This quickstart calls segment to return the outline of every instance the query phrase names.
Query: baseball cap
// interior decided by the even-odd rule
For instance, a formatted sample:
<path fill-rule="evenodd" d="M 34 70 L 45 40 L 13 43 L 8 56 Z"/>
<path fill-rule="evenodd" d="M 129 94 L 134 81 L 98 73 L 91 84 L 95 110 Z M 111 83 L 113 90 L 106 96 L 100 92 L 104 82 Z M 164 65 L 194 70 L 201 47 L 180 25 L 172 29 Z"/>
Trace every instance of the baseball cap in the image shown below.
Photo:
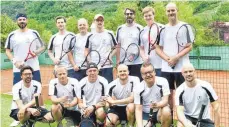
<path fill-rule="evenodd" d="M 101 17 L 104 19 L 104 16 L 101 14 L 96 14 L 94 18 L 95 20 Z"/>
<path fill-rule="evenodd" d="M 98 69 L 97 65 L 94 63 L 92 62 L 87 65 L 87 70 L 91 68 L 95 68 Z"/>
<path fill-rule="evenodd" d="M 19 17 L 23 17 L 27 18 L 27 15 L 23 13 L 18 13 L 16 17 L 17 20 Z"/>

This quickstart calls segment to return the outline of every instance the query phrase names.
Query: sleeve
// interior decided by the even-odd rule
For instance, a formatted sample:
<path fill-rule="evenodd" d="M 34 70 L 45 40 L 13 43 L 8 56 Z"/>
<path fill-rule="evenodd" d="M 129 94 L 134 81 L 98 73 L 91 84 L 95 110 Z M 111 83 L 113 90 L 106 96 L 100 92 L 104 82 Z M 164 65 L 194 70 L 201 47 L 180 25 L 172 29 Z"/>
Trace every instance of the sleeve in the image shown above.
<path fill-rule="evenodd" d="M 47 50 L 53 50 L 54 46 L 53 48 L 54 44 L 53 44 L 56 36 L 52 36 L 50 40 L 47 48 L 49 49 Z"/>
<path fill-rule="evenodd" d="M 183 87 L 180 87 L 183 85 L 180 85 L 175 92 L 175 105 L 178 106 L 183 106 L 183 100 L 182 96 L 184 92 L 183 88 L 182 90 Z"/>
<path fill-rule="evenodd" d="M 188 42 L 186 43 L 193 43 L 193 42 L 195 38 L 195 28 L 194 30 L 193 26 L 189 25 L 187 25 L 188 29 L 188 35 L 190 39 L 186 41 Z"/>
<path fill-rule="evenodd" d="M 16 88 L 18 87 L 13 86 L 12 90 L 13 98 L 14 102 L 16 100 L 21 100 L 20 95 L 19 97 L 19 93 L 21 89 Z"/>
<path fill-rule="evenodd" d="M 163 48 L 164 43 L 165 29 L 165 27 L 160 30 L 159 39 L 159 46 L 162 46 Z"/>
<path fill-rule="evenodd" d="M 79 83 L 79 85 L 77 95 L 78 98 L 82 99 L 82 91 L 83 93 L 82 88 L 84 84 L 85 86 L 86 81 L 86 77 L 82 79 L 81 80 Z"/>
<path fill-rule="evenodd" d="M 12 50 L 13 49 L 12 42 L 13 44 L 12 39 L 14 34 L 12 33 L 10 34 L 9 34 L 6 40 L 5 45 L 5 49 L 11 49 Z"/>
<path fill-rule="evenodd" d="M 205 86 L 207 90 L 207 93 L 211 103 L 219 99 L 218 98 L 218 97 L 215 91 L 210 83 L 208 83 L 207 81 Z"/>
<path fill-rule="evenodd" d="M 116 33 L 116 37 L 117 43 L 120 43 L 121 42 L 120 37 L 120 32 L 122 27 L 120 26 L 119 26 Z"/>
<path fill-rule="evenodd" d="M 34 38 L 40 38 L 40 37 L 39 33 L 35 30 L 32 30 L 33 34 L 34 34 Z"/>
<path fill-rule="evenodd" d="M 85 48 L 90 48 L 90 39 L 93 34 L 92 34 L 88 36 L 86 42 Z"/>
<path fill-rule="evenodd" d="M 113 81 L 107 85 L 106 90 L 106 95 L 109 96 L 113 96 L 113 90 L 115 86 L 114 87 L 115 83 L 114 85 L 115 80 Z"/>
<path fill-rule="evenodd" d="M 42 90 L 42 87 L 40 82 L 37 82 L 37 86 L 38 88 L 37 93 L 40 94 L 41 94 Z"/>
<path fill-rule="evenodd" d="M 74 91 L 73 95 L 75 95 L 75 97 L 79 98 L 79 94 L 80 90 L 79 92 L 80 85 L 78 80 L 76 79 L 74 79 L 74 84 L 73 93 Z"/>
<path fill-rule="evenodd" d="M 143 104 L 143 100 L 142 96 L 141 96 L 144 91 L 144 90 L 139 91 L 141 90 L 137 91 L 135 91 L 134 94 L 134 104 L 138 104 L 142 105 Z"/>
<path fill-rule="evenodd" d="M 162 82 L 163 80 L 163 86 L 162 90 L 163 92 L 163 96 L 166 96 L 170 94 L 169 84 L 168 83 L 167 79 L 163 78 Z"/>
<path fill-rule="evenodd" d="M 113 33 L 114 32 L 109 32 L 107 33 L 111 36 L 112 46 L 116 46 L 117 44 L 117 42 Z"/>
<path fill-rule="evenodd" d="M 139 46 L 144 46 L 144 44 L 143 33 L 146 33 L 142 31 L 144 31 L 144 29 L 140 31 L 139 36 Z"/>
<path fill-rule="evenodd" d="M 49 91 L 48 95 L 50 96 L 54 96 L 55 87 L 54 86 L 54 80 L 51 80 L 49 84 Z"/>
<path fill-rule="evenodd" d="M 140 80 L 138 77 L 135 77 L 134 80 L 134 85 L 133 92 L 137 92 L 138 88 L 140 88 L 140 83 L 141 85 Z"/>

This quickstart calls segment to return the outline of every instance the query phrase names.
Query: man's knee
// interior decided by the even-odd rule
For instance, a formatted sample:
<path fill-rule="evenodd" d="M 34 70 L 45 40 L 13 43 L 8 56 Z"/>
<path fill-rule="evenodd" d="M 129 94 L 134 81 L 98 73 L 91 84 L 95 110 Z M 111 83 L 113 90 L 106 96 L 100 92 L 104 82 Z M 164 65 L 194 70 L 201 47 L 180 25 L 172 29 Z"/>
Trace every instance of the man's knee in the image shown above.
<path fill-rule="evenodd" d="M 52 114 L 56 114 L 62 111 L 62 108 L 59 104 L 55 105 L 57 104 L 53 104 L 51 108 L 51 112 Z"/>
<path fill-rule="evenodd" d="M 127 112 L 132 114 L 133 113 L 135 112 L 135 107 L 134 103 L 131 103 L 127 105 L 126 110 Z"/>
<path fill-rule="evenodd" d="M 163 123 L 167 122 L 165 123 L 170 122 L 171 118 L 172 119 L 171 115 L 171 111 L 169 107 L 170 106 L 165 106 L 167 107 L 163 107 L 161 110 L 160 119 L 160 121 Z"/>
<path fill-rule="evenodd" d="M 119 119 L 117 115 L 112 113 L 108 113 L 106 120 L 106 126 L 110 127 L 111 126 L 115 126 L 118 121 L 118 119 Z"/>
<path fill-rule="evenodd" d="M 103 108 L 98 108 L 95 113 L 96 114 L 96 118 L 100 121 L 103 121 L 105 118 L 106 114 Z"/>

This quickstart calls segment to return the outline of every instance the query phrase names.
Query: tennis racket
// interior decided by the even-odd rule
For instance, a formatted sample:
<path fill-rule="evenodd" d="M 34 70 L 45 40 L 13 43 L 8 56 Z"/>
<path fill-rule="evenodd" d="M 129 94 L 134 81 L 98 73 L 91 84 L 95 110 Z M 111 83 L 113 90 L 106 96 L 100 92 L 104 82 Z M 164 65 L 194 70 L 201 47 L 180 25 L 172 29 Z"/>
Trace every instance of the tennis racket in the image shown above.
<path fill-rule="evenodd" d="M 159 37 L 159 32 L 160 34 L 159 30 L 159 26 L 155 23 L 154 23 L 150 26 L 149 30 L 148 37 L 149 48 L 148 46 L 148 55 L 150 55 L 150 52 L 156 48 L 155 45 L 158 41 Z"/>
<path fill-rule="evenodd" d="M 178 51 L 177 50 L 178 54 L 180 52 L 187 46 L 188 46 L 193 43 L 194 43 L 196 35 L 196 31 L 195 27 L 190 24 L 183 24 L 178 30 L 176 34 L 176 38 L 178 49 L 177 47 Z M 173 69 L 176 67 L 174 66 L 171 68 Z"/>
<path fill-rule="evenodd" d="M 73 34 L 70 33 L 68 34 L 64 37 L 62 45 L 62 49 L 61 54 L 59 60 L 62 60 L 66 54 L 70 52 L 74 48 L 76 41 L 76 36 Z"/>
<path fill-rule="evenodd" d="M 127 47 L 126 52 L 126 56 L 125 61 L 133 62 L 134 61 L 138 58 L 140 53 L 140 49 L 138 45 L 134 43 L 132 43 Z"/>
<path fill-rule="evenodd" d="M 97 66 L 100 62 L 101 57 L 99 53 L 99 52 L 95 50 L 91 50 L 87 55 L 85 59 L 81 65 L 80 65 L 79 69 L 82 69 L 83 67 L 87 67 L 87 64 L 90 62 L 92 62 L 96 64 Z"/>
<path fill-rule="evenodd" d="M 35 96 L 35 100 L 36 108 L 40 113 L 40 109 L 38 108 L 40 108 L 39 103 L 39 97 L 37 96 Z M 33 122 L 32 127 L 38 127 L 39 125 L 38 126 L 37 121 L 41 120 L 41 118 L 40 120 L 38 115 Z"/>
<path fill-rule="evenodd" d="M 44 53 L 45 49 L 45 45 L 39 37 L 37 38 L 36 38 L 33 40 L 32 41 L 29 45 L 29 50 L 25 59 L 24 58 L 24 62 L 25 62 L 30 59 L 32 59 L 41 54 Z"/>

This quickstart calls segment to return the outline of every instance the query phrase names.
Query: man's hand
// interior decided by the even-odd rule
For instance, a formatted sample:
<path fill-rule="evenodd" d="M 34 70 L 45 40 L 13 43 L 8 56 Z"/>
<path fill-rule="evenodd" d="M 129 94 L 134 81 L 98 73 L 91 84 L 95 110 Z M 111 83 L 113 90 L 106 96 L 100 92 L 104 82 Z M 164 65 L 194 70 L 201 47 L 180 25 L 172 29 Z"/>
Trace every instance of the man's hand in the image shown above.
<path fill-rule="evenodd" d="M 76 65 L 73 66 L 74 71 L 79 71 L 79 67 Z"/>
<path fill-rule="evenodd" d="M 54 58 L 53 62 L 56 66 L 57 65 L 60 63 L 60 60 L 55 58 Z"/>
<path fill-rule="evenodd" d="M 40 116 L 41 115 L 38 109 L 31 108 L 30 111 L 33 116 Z"/>
<path fill-rule="evenodd" d="M 147 55 L 143 57 L 144 64 L 145 63 L 149 63 L 149 56 Z"/>
<path fill-rule="evenodd" d="M 23 118 L 25 114 L 26 108 L 23 108 L 19 109 L 18 115 L 19 119 L 22 119 Z"/>
<path fill-rule="evenodd" d="M 171 66 L 172 67 L 176 65 L 179 59 L 177 56 L 172 56 L 174 57 L 170 57 L 168 61 L 169 66 Z"/>
<path fill-rule="evenodd" d="M 16 68 L 20 69 L 24 66 L 24 62 L 22 61 L 16 61 L 14 65 L 16 66 Z"/>
<path fill-rule="evenodd" d="M 109 97 L 104 98 L 105 101 L 112 105 L 113 103 L 114 105 L 115 101 L 112 97 L 109 96 Z"/>
<path fill-rule="evenodd" d="M 60 102 L 64 102 L 62 103 L 68 102 L 68 96 L 63 96 L 60 98 Z"/>
<path fill-rule="evenodd" d="M 92 106 L 87 107 L 84 111 L 84 117 L 86 118 L 90 116 L 90 113 L 91 115 L 94 110 L 94 107 Z"/>

